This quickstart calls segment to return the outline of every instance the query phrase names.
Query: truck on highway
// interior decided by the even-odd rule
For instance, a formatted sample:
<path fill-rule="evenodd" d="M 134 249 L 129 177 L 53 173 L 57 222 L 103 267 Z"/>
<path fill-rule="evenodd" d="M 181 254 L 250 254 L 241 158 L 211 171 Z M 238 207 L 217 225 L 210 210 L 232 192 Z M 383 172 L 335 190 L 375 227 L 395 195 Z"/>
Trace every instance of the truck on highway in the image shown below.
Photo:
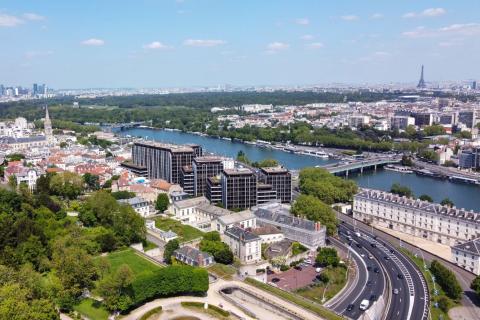
<path fill-rule="evenodd" d="M 366 299 L 362 300 L 360 304 L 359 309 L 364 311 L 365 310 L 369 307 L 370 303 L 370 301 Z"/>

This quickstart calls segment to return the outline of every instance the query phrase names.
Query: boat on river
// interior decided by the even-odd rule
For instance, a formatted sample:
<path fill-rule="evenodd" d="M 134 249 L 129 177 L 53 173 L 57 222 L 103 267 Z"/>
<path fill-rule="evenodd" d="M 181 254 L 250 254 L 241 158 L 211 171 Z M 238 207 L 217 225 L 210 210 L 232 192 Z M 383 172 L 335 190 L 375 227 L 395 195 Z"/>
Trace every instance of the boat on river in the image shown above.
<path fill-rule="evenodd" d="M 409 174 L 413 173 L 413 169 L 412 171 L 409 167 L 394 165 L 387 165 L 383 168 L 385 168 L 385 170 L 395 171 L 396 172 Z"/>

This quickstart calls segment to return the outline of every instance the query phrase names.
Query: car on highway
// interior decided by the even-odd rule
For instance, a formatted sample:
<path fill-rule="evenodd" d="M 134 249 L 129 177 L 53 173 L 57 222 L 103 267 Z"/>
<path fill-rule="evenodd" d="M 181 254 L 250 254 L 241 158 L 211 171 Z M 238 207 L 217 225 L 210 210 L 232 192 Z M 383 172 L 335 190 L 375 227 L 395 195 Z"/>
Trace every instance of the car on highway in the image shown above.
<path fill-rule="evenodd" d="M 376 301 L 377 299 L 377 295 L 373 294 L 371 295 L 369 300 L 372 301 Z"/>
<path fill-rule="evenodd" d="M 403 274 L 399 274 L 397 275 L 398 279 L 404 279 L 404 275 Z"/>
<path fill-rule="evenodd" d="M 386 256 L 383 258 L 386 260 L 390 260 L 390 257 Z"/>
<path fill-rule="evenodd" d="M 368 257 L 370 260 L 374 258 L 373 257 L 370 253 L 368 256 Z"/>
<path fill-rule="evenodd" d="M 359 248 L 362 248 L 362 245 L 359 243 L 358 243 L 355 245 Z"/>
<path fill-rule="evenodd" d="M 396 288 L 394 289 L 393 290 L 393 294 L 397 295 L 399 292 L 400 291 Z"/>
<path fill-rule="evenodd" d="M 370 306 L 370 301 L 366 299 L 365 299 L 361 301 L 359 308 L 364 311 L 365 310 Z"/>
<path fill-rule="evenodd" d="M 374 270 L 375 273 L 379 273 L 380 271 L 378 267 L 375 267 Z"/>
<path fill-rule="evenodd" d="M 347 312 L 349 312 L 353 310 L 355 306 L 354 304 L 349 304 L 346 309 Z"/>
<path fill-rule="evenodd" d="M 360 232 L 355 232 L 355 234 L 357 237 L 361 237 L 361 236 Z"/>
<path fill-rule="evenodd" d="M 366 285 L 369 286 L 370 286 L 374 283 L 371 281 L 367 281 Z"/>
<path fill-rule="evenodd" d="M 371 246 L 372 248 L 376 248 L 377 246 L 375 243 L 371 243 Z"/>
<path fill-rule="evenodd" d="M 372 266 L 367 266 L 367 270 L 370 271 L 372 270 Z"/>

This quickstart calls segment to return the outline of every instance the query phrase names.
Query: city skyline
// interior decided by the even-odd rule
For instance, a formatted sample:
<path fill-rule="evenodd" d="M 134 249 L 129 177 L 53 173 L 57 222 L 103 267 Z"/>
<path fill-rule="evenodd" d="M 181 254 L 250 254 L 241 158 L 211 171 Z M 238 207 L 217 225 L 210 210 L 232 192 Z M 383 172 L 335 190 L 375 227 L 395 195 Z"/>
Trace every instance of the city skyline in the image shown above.
<path fill-rule="evenodd" d="M 437 1 L 386 3 L 344 1 L 335 4 L 310 1 L 293 2 L 281 1 L 229 3 L 218 1 L 147 1 L 122 3 L 119 7 L 112 1 L 87 1 L 65 5 L 53 0 L 47 3 L 5 1 L 0 10 L 0 39 L 5 45 L 0 55 L 3 62 L 0 66 L 1 82 L 13 85 L 31 85 L 37 78 L 55 88 L 186 87 L 231 84 L 236 86 L 257 85 L 301 85 L 325 83 L 388 83 L 393 82 L 414 83 L 418 81 L 419 66 L 425 65 L 425 81 L 439 81 L 475 79 L 480 72 L 480 67 L 470 62 L 480 46 L 474 39 L 480 34 L 480 23 L 475 16 L 480 4 L 473 1 L 458 3 L 451 1 Z"/>

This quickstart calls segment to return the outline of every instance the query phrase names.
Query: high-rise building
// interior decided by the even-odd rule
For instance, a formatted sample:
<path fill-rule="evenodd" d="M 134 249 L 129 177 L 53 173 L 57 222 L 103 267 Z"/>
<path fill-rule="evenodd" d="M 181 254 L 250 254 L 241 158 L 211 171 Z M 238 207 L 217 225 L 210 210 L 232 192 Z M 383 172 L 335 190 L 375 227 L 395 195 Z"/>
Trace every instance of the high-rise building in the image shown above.
<path fill-rule="evenodd" d="M 190 147 L 186 146 L 172 145 L 153 142 L 136 142 L 132 148 L 132 159 L 134 165 L 147 168 L 148 177 L 154 179 L 163 179 L 171 183 L 179 184 L 180 180 L 181 170 L 183 166 L 191 166 L 194 155 L 195 157 L 194 150 Z"/>
<path fill-rule="evenodd" d="M 180 184 L 182 187 L 184 192 L 188 194 L 190 196 L 194 196 L 194 173 L 192 169 L 192 166 L 184 166 L 181 168 L 180 179 Z"/>
<path fill-rule="evenodd" d="M 476 115 L 474 110 L 463 110 L 465 111 L 460 111 L 458 114 L 458 122 L 461 123 L 465 124 L 468 128 L 473 128 L 474 124 L 475 126 L 476 119 Z"/>
<path fill-rule="evenodd" d="M 410 125 L 415 125 L 415 118 L 408 116 L 395 115 L 391 120 L 391 128 L 395 130 L 406 130 L 406 128 Z"/>
<path fill-rule="evenodd" d="M 5 91 L 5 89 L 4 85 L 0 85 L 0 96 L 3 96 Z"/>
<path fill-rule="evenodd" d="M 206 192 L 206 198 L 212 203 L 217 204 L 222 202 L 222 187 L 220 183 L 220 177 L 218 176 L 214 176 L 216 177 L 211 177 L 207 179 Z"/>
<path fill-rule="evenodd" d="M 203 150 L 202 146 L 201 146 L 197 144 L 186 144 L 185 146 L 191 147 L 193 149 L 195 157 L 199 157 L 203 156 Z"/>
<path fill-rule="evenodd" d="M 277 193 L 270 184 L 258 183 L 257 186 L 257 204 L 263 204 L 274 201 L 277 201 Z"/>
<path fill-rule="evenodd" d="M 207 179 L 211 177 L 219 175 L 223 169 L 223 165 L 222 158 L 214 156 L 203 156 L 194 158 L 192 165 L 193 172 L 194 178 L 194 188 L 193 192 L 196 197 L 206 194 Z"/>
<path fill-rule="evenodd" d="M 414 116 L 415 121 L 415 125 L 420 126 L 418 127 L 425 126 L 429 126 L 433 124 L 433 117 L 432 113 L 424 112 L 416 112 L 412 113 L 413 118 Z"/>
<path fill-rule="evenodd" d="M 420 79 L 417 85 L 417 88 L 426 88 L 426 83 L 424 79 L 424 67 L 422 64 L 421 69 L 421 74 Z"/>
<path fill-rule="evenodd" d="M 463 169 L 476 169 L 480 168 L 480 148 L 473 148 L 470 150 L 463 150 L 459 155 L 459 167 Z"/>
<path fill-rule="evenodd" d="M 242 169 L 224 169 L 221 174 L 222 202 L 223 206 L 228 209 L 242 209 L 249 208 L 256 205 L 257 199 L 257 177 L 252 170 L 244 168 Z"/>
<path fill-rule="evenodd" d="M 290 171 L 283 167 L 279 166 L 277 167 L 273 167 L 263 168 L 260 170 L 260 174 L 262 182 L 266 184 L 271 185 L 273 190 L 276 192 L 277 199 L 284 203 L 290 203 L 292 199 L 292 183 Z"/>
<path fill-rule="evenodd" d="M 39 84 L 35 83 L 33 85 L 32 93 L 33 95 L 37 95 L 38 93 L 38 85 Z"/>

